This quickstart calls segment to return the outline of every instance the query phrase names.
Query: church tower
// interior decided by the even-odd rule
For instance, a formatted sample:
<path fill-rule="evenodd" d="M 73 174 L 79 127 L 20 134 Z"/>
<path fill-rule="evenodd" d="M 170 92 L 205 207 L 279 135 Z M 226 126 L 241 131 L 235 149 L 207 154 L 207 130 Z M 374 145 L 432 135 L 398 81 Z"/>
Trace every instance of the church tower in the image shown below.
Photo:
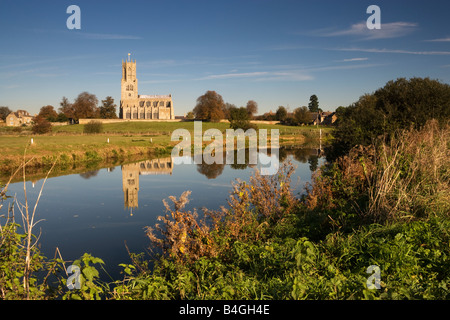
<path fill-rule="evenodd" d="M 136 75 L 136 60 L 130 60 L 130 55 L 129 53 L 127 61 L 122 61 L 121 97 L 119 118 L 129 120 L 171 120 L 175 119 L 172 97 L 171 94 L 167 95 L 138 95 L 138 81 Z"/>
<path fill-rule="evenodd" d="M 136 60 L 132 61 L 129 57 L 128 61 L 122 61 L 122 69 L 121 92 L 121 101 L 129 100 L 138 99 L 138 82 L 136 76 Z"/>

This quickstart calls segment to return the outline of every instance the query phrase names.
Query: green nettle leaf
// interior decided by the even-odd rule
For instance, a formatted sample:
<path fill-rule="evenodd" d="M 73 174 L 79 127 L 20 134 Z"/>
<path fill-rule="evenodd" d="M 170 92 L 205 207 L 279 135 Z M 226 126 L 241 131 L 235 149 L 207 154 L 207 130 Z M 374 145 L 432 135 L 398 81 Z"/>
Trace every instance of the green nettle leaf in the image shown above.
<path fill-rule="evenodd" d="M 99 276 L 99 274 L 97 270 L 94 267 L 90 266 L 88 267 L 84 267 L 82 271 L 88 281 L 93 281 L 94 278 Z"/>

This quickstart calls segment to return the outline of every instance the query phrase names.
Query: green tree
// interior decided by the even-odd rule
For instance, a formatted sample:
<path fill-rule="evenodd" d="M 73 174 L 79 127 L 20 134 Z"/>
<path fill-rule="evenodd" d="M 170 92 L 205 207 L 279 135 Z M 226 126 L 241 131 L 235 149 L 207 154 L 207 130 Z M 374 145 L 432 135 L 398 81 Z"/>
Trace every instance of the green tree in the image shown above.
<path fill-rule="evenodd" d="M 211 121 L 218 121 L 224 118 L 224 112 L 223 112 L 225 105 L 222 96 L 214 91 L 207 91 L 204 95 L 200 96 L 197 100 L 197 104 L 193 110 L 196 119 Z"/>
<path fill-rule="evenodd" d="M 286 108 L 283 106 L 279 106 L 276 112 L 275 117 L 277 121 L 279 121 L 283 122 L 286 118 L 288 113 Z"/>
<path fill-rule="evenodd" d="M 235 130 L 238 129 L 243 129 L 244 131 L 250 128 L 256 129 L 256 126 L 250 123 L 249 115 L 248 112 L 247 108 L 243 107 L 238 108 L 236 107 L 231 107 L 229 110 L 229 115 L 228 119 L 230 122 L 230 127 Z"/>
<path fill-rule="evenodd" d="M 336 129 L 333 134 L 334 138 L 333 143 L 327 153 L 327 159 L 332 160 L 347 153 L 354 145 L 370 145 L 378 136 L 384 136 L 389 140 L 398 130 L 410 128 L 420 129 L 429 120 L 434 118 L 442 122 L 450 119 L 450 85 L 426 78 L 412 78 L 408 80 L 404 78 L 400 78 L 395 81 L 390 81 L 382 88 L 378 89 L 375 93 L 362 96 L 357 102 L 346 108 L 338 108 L 338 119 Z"/>
<path fill-rule="evenodd" d="M 186 115 L 186 119 L 190 119 L 188 120 L 194 119 L 194 113 L 191 111 L 189 111 Z"/>
<path fill-rule="evenodd" d="M 294 120 L 297 125 L 306 124 L 308 124 L 310 120 L 309 116 L 309 112 L 307 107 L 305 106 L 301 106 L 303 107 L 296 108 L 294 111 Z"/>
<path fill-rule="evenodd" d="M 60 112 L 59 114 L 58 112 L 57 120 L 55 121 L 60 122 L 67 122 L 68 120 L 68 118 L 64 113 Z"/>
<path fill-rule="evenodd" d="M 308 105 L 310 112 L 318 112 L 319 110 L 319 105 L 318 98 L 315 94 L 310 97 L 310 101 Z"/>
<path fill-rule="evenodd" d="M 99 109 L 100 115 L 101 118 L 106 119 L 116 119 L 117 117 L 116 110 L 117 106 L 114 102 L 114 100 L 111 96 L 107 96 L 105 100 L 102 100 L 102 104 Z"/>

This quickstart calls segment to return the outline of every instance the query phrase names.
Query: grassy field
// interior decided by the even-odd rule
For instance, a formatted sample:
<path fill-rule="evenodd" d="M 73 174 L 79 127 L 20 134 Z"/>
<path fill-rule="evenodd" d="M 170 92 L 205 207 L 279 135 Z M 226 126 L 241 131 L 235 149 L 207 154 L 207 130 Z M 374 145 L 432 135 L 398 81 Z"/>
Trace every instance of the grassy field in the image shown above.
<path fill-rule="evenodd" d="M 139 155 L 146 155 L 152 153 L 169 153 L 171 148 L 178 143 L 171 141 L 171 134 L 176 129 L 187 129 L 193 138 L 194 122 L 125 122 L 121 123 L 104 124 L 102 134 L 83 134 L 84 125 L 54 126 L 52 133 L 41 135 L 35 135 L 31 133 L 30 128 L 21 128 L 20 132 L 6 127 L 0 128 L 0 171 L 9 171 L 20 164 L 26 149 L 27 159 L 35 157 L 34 166 L 47 165 L 53 161 L 57 156 L 61 156 L 68 162 L 83 162 L 100 159 L 105 160 L 119 157 L 124 158 Z M 314 126 L 295 127 L 291 126 L 260 124 L 257 129 L 267 129 L 269 134 L 271 129 L 278 129 L 280 134 L 280 144 L 302 144 L 306 142 L 317 143 L 319 136 L 318 127 Z M 212 128 L 225 132 L 229 127 L 229 123 L 216 123 L 202 122 L 203 132 Z M 322 137 L 324 142 L 331 137 L 331 128 L 321 127 L 322 131 Z"/>
<path fill-rule="evenodd" d="M 140 134 L 159 135 L 164 134 L 169 135 L 176 129 L 186 129 L 192 133 L 194 129 L 194 122 L 126 122 L 122 123 L 103 124 L 103 133 L 121 133 Z M 332 130 L 328 127 L 304 126 L 301 127 L 293 126 L 262 124 L 258 124 L 258 129 L 278 129 L 281 134 L 299 134 L 311 131 L 316 132 L 318 128 L 322 128 L 326 132 Z M 73 125 L 69 126 L 53 127 L 53 133 L 72 133 L 79 134 L 83 132 L 84 125 Z M 203 122 L 202 127 L 203 131 L 214 128 L 223 132 L 227 129 L 229 129 L 229 124 L 222 122 L 217 123 L 211 122 Z"/>

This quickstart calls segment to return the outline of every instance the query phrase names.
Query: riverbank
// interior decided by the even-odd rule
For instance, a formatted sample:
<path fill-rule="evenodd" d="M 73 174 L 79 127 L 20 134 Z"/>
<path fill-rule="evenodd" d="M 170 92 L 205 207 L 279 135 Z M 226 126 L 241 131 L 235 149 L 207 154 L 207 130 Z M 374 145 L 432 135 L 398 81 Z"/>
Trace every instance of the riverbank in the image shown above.
<path fill-rule="evenodd" d="M 102 134 L 83 134 L 84 125 L 78 125 L 55 127 L 51 134 L 35 135 L 26 130 L 12 135 L 10 129 L 0 136 L 0 144 L 2 148 L 2 153 L 0 157 L 0 173 L 4 175 L 10 173 L 22 164 L 23 160 L 30 161 L 27 167 L 33 169 L 50 167 L 58 159 L 57 166 L 66 167 L 79 167 L 97 164 L 101 162 L 105 164 L 122 162 L 128 159 L 138 161 L 148 156 L 159 155 L 168 155 L 178 142 L 171 141 L 171 135 L 174 129 L 187 129 L 192 135 L 194 130 L 194 122 L 176 123 L 128 123 L 122 123 L 104 124 Z M 331 138 L 331 128 L 321 127 L 295 127 L 278 125 L 262 124 L 258 129 L 278 129 L 280 134 L 280 145 L 301 145 L 319 147 L 319 129 L 322 129 L 322 141 L 325 145 Z M 202 123 L 203 132 L 214 127 L 223 132 L 230 127 L 225 123 Z"/>
<path fill-rule="evenodd" d="M 149 223 L 145 229 L 151 252 L 128 251 L 130 258 L 119 264 L 124 273 L 117 277 L 102 278 L 111 266 L 103 256 L 85 253 L 76 261 L 48 260 L 33 245 L 33 251 L 25 253 L 26 241 L 17 225 L 12 223 L 2 225 L 2 253 L 15 252 L 1 256 L 6 272 L 0 273 L 0 299 L 39 299 L 178 300 L 287 300 L 296 299 L 319 300 L 370 299 L 401 300 L 449 300 L 449 262 L 449 186 L 448 127 L 429 126 L 420 131 L 410 130 L 375 149 L 371 146 L 366 148 L 354 148 L 348 155 L 317 169 L 304 195 L 299 196 L 292 189 L 294 168 L 290 162 L 284 162 L 276 176 L 262 176 L 255 172 L 248 182 L 234 181 L 226 206 L 219 210 L 202 208 L 202 215 L 185 207 L 191 198 L 190 185 L 185 185 L 185 192 L 171 196 L 164 203 L 167 211 L 158 217 L 158 224 Z M 75 280 L 63 269 L 68 265 L 76 265 L 80 271 L 80 289 L 68 290 L 67 284 Z M 31 280 L 24 279 L 21 269 L 28 256 L 33 258 Z M 49 274 L 55 271 L 56 281 L 37 279 L 35 273 Z M 24 284 L 30 283 L 28 291 L 23 289 Z"/>

